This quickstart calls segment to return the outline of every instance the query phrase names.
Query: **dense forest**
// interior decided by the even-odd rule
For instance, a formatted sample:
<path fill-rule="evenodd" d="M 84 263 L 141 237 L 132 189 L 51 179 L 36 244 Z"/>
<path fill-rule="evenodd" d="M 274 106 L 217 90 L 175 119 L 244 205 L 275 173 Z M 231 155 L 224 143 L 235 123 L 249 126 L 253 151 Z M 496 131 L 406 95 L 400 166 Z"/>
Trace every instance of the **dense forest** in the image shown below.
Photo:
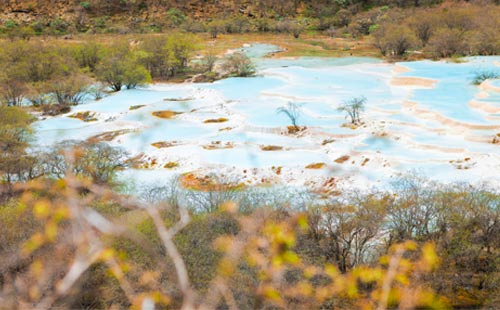
<path fill-rule="evenodd" d="M 141 188 L 138 195 L 117 179 L 119 171 L 142 164 L 121 149 L 106 144 L 115 137 L 99 136 L 82 141 L 67 141 L 47 149 L 31 147 L 36 128 L 31 125 L 38 119 L 69 113 L 74 106 L 154 82 L 209 82 L 228 77 L 254 77 L 257 66 L 244 53 L 223 54 L 230 45 L 222 38 L 248 35 L 257 41 L 286 40 L 288 51 L 316 55 L 370 55 L 391 61 L 446 58 L 458 62 L 463 55 L 500 55 L 500 7 L 496 1 L 372 0 L 265 0 L 261 1 L 193 0 L 97 0 L 81 1 L 61 0 L 13 1 L 0 1 L 0 284 L 0 309 L 126 309 L 497 309 L 500 304 L 500 195 L 498 189 L 479 184 L 441 184 L 411 173 L 396 178 L 388 190 L 334 192 L 282 187 L 253 187 L 220 175 L 197 178 L 185 173 L 168 184 Z M 68 116 L 92 123 L 93 114 L 75 113 Z M 476 84 L 495 76 L 487 72 L 477 72 Z"/>

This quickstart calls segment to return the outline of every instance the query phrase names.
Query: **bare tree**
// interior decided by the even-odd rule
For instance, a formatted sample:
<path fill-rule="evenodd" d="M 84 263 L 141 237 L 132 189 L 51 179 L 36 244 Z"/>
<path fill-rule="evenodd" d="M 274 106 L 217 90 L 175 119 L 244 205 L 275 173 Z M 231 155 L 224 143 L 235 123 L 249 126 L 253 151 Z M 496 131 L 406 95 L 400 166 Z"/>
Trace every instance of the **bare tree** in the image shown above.
<path fill-rule="evenodd" d="M 366 98 L 363 96 L 359 97 L 356 97 L 344 102 L 338 107 L 338 111 L 344 112 L 348 115 L 345 117 L 350 119 L 352 124 L 357 124 L 361 123 L 360 114 L 361 111 L 364 111 L 365 108 Z"/>
<path fill-rule="evenodd" d="M 215 54 L 213 50 L 209 50 L 203 57 L 201 60 L 201 63 L 204 71 L 207 72 L 211 72 L 213 71 L 218 58 L 216 54 Z"/>
<path fill-rule="evenodd" d="M 300 129 L 297 123 L 297 121 L 299 118 L 301 114 L 300 108 L 297 104 L 290 102 L 286 106 L 280 107 L 277 109 L 277 113 L 280 114 L 285 114 L 290 120 L 295 131 L 299 131 Z"/>

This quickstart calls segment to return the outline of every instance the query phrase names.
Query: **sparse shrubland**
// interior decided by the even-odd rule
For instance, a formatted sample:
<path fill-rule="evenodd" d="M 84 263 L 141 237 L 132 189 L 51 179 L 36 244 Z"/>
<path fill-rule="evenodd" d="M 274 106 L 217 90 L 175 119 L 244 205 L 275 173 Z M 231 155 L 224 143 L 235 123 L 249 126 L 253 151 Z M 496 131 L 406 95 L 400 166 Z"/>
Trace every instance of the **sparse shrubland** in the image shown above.
<path fill-rule="evenodd" d="M 117 192 L 123 187 L 115 181 L 117 172 L 132 163 L 123 151 L 102 143 L 66 142 L 50 151 L 25 152 L 31 135 L 30 118 L 20 107 L 0 106 L 0 148 L 0 175 L 2 179 L 0 195 L 0 226 L 2 230 L 0 248 L 3 305 L 12 309 L 29 303 L 41 308 L 86 306 L 127 307 L 152 303 L 161 308 L 223 307 L 322 308 L 333 305 L 341 309 L 402 307 L 406 308 L 487 307 L 497 305 L 499 293 L 500 197 L 495 189 L 465 185 L 443 185 L 413 176 L 396 179 L 390 192 L 374 191 L 365 193 L 345 191 L 334 195 L 303 189 L 246 186 L 237 179 L 216 175 L 199 177 L 188 173 L 164 186 L 143 188 L 137 199 Z M 178 163 L 170 161 L 164 168 L 175 168 Z M 54 264 L 54 253 L 58 253 L 58 263 Z"/>
<path fill-rule="evenodd" d="M 53 177 L 40 177 L 28 183 L 18 183 L 10 195 L 3 195 L 0 207 L 2 273 L 4 304 L 12 308 L 26 302 L 41 307 L 74 307 L 78 305 L 128 307 L 151 303 L 160 308 L 223 307 L 322 308 L 333 305 L 338 309 L 403 307 L 407 309 L 422 308 L 445 309 L 449 307 L 489 307 L 498 303 L 500 196 L 489 188 L 455 185 L 440 185 L 412 176 L 395 181 L 391 192 L 345 192 L 338 196 L 320 197 L 316 194 L 284 188 L 271 189 L 246 187 L 233 180 L 210 175 L 193 187 L 185 187 L 186 181 L 177 179 L 166 185 L 143 189 L 138 200 L 118 194 L 108 184 L 116 170 L 117 159 L 99 146 L 77 147 L 74 154 L 84 158 L 71 162 L 71 148 L 66 145 L 63 153 L 54 152 L 51 166 L 69 170 L 57 180 Z M 53 254 L 58 252 L 58 264 L 53 264 Z M 8 290 L 15 281 L 17 290 Z M 27 294 L 35 289 L 40 294 Z M 105 174 L 94 175 L 97 170 Z"/>

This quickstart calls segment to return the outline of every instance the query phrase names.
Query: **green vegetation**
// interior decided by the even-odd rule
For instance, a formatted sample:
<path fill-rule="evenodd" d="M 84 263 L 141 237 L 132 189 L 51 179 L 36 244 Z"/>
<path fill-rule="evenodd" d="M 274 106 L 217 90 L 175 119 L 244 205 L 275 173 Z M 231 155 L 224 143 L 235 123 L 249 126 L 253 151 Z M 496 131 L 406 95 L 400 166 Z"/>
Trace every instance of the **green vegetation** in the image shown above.
<path fill-rule="evenodd" d="M 231 76 L 240 77 L 247 77 L 254 76 L 256 72 L 255 66 L 252 62 L 249 57 L 244 54 L 240 52 L 236 52 L 226 57 L 226 58 L 221 68 L 225 71 L 225 73 Z"/>
<path fill-rule="evenodd" d="M 36 162 L 36 158 L 27 154 L 26 149 L 30 140 L 32 131 L 30 124 L 34 119 L 19 107 L 9 107 L 0 105 L 0 174 L 2 177 L 0 180 L 0 186 L 7 184 L 9 188 L 12 183 L 26 180 L 37 176 L 34 171 L 34 167 Z"/>
<path fill-rule="evenodd" d="M 492 79 L 496 79 L 500 78 L 500 72 L 499 72 L 492 70 L 483 70 L 481 71 L 475 72 L 473 78 L 472 77 L 472 82 L 474 85 L 478 85 L 485 81 L 485 80 Z"/>
<path fill-rule="evenodd" d="M 124 87 L 131 89 L 150 83 L 153 79 L 170 79 L 186 73 L 197 39 L 193 36 L 188 35 L 170 34 L 172 35 L 150 38 L 145 37 L 137 44 L 130 40 L 117 40 L 112 44 L 101 44 L 89 40 L 83 43 L 69 43 L 53 44 L 35 40 L 28 41 L 20 40 L 5 42 L 0 49 L 0 63 L 4 69 L 0 74 L 0 104 L 11 106 L 33 105 L 47 115 L 54 115 L 70 112 L 70 106 L 83 103 L 91 97 L 97 100 L 102 98 L 106 90 L 119 91 Z"/>
<path fill-rule="evenodd" d="M 151 81 L 151 77 L 146 68 L 139 64 L 128 42 L 111 46 L 109 51 L 96 68 L 96 73 L 97 79 L 105 83 L 110 87 L 112 91 L 120 91 L 124 85 L 128 89 L 132 89 L 145 84 Z"/>

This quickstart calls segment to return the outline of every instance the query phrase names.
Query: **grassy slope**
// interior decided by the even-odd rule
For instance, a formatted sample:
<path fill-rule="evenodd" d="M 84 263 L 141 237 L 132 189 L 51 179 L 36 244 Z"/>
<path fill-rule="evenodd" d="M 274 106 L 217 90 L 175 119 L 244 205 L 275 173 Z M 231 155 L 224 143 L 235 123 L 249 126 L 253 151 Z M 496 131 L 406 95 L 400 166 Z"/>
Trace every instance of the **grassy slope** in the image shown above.
<path fill-rule="evenodd" d="M 228 49 L 233 49 L 238 48 L 245 44 L 260 43 L 275 44 L 287 50 L 274 56 L 277 57 L 297 57 L 304 56 L 327 57 L 362 56 L 381 57 L 379 50 L 372 45 L 369 38 L 357 39 L 331 38 L 327 36 L 313 32 L 313 33 L 302 34 L 299 39 L 295 39 L 289 34 L 263 33 L 227 34 L 219 35 L 218 39 L 213 39 L 207 34 L 200 34 L 200 53 L 209 50 L 221 55 L 225 53 Z M 46 43 L 56 43 L 61 40 L 65 42 L 83 42 L 87 40 L 95 40 L 105 44 L 111 42 L 118 37 L 124 39 L 140 41 L 142 36 L 157 36 L 162 34 L 133 34 L 121 35 L 111 34 L 89 35 L 82 34 L 80 35 L 74 35 L 71 40 L 66 40 L 56 37 L 43 38 Z"/>

